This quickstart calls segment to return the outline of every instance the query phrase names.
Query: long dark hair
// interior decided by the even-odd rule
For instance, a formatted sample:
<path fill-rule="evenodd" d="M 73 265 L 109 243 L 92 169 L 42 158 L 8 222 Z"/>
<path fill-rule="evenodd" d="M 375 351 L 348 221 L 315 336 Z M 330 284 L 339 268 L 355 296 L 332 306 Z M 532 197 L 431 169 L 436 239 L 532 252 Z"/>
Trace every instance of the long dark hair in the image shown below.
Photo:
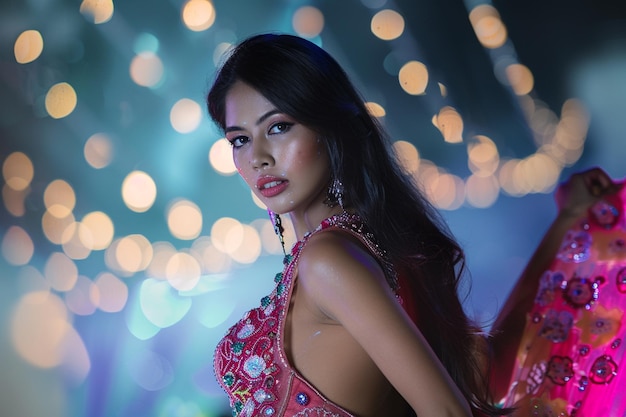
<path fill-rule="evenodd" d="M 361 216 L 395 265 L 410 281 L 418 315 L 419 328 L 475 411 L 491 415 L 500 415 L 502 410 L 492 406 L 488 400 L 487 385 L 482 377 L 480 356 L 476 352 L 477 329 L 465 314 L 458 292 L 459 281 L 464 269 L 465 259 L 463 251 L 452 236 L 439 214 L 418 189 L 413 178 L 404 173 L 394 154 L 388 138 L 376 119 L 368 113 L 363 99 L 339 64 L 325 51 L 311 42 L 295 36 L 283 34 L 262 34 L 248 38 L 233 48 L 218 74 L 207 97 L 208 110 L 213 120 L 223 129 L 225 122 L 225 96 L 236 81 L 241 80 L 255 89 L 282 111 L 318 133 L 326 145 L 331 162 L 332 177 L 341 180 L 345 186 L 344 203 Z"/>

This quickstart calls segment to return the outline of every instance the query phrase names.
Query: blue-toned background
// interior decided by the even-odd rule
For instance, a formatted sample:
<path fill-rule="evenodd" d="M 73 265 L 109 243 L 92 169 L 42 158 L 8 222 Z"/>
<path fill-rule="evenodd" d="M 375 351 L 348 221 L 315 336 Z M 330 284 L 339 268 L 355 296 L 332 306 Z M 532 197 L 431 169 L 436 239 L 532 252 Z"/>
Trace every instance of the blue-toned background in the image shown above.
<path fill-rule="evenodd" d="M 4 0 L 0 6 L 0 157 L 3 185 L 0 212 L 0 407 L 2 416 L 107 416 L 202 417 L 230 415 L 225 397 L 212 375 L 212 349 L 230 324 L 271 289 L 273 276 L 281 267 L 280 250 L 265 215 L 233 170 L 228 148 L 206 115 L 203 100 L 223 51 L 246 36 L 267 30 L 299 34 L 326 48 L 346 69 L 387 128 L 407 169 L 417 177 L 467 252 L 472 287 L 466 303 L 467 311 L 488 326 L 554 215 L 552 193 L 556 184 L 574 171 L 599 164 L 617 179 L 626 177 L 626 14 L 618 1 L 546 0 L 488 2 L 479 0 L 426 2 L 411 0 L 123 0 Z"/>

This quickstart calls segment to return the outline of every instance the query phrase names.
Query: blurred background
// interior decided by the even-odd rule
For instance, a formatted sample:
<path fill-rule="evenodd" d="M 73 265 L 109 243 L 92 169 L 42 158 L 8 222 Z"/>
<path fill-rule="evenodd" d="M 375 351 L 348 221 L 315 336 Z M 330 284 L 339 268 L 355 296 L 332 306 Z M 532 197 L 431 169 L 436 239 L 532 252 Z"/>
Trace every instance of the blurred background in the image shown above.
<path fill-rule="evenodd" d="M 393 139 L 400 159 L 442 214 L 467 253 L 469 270 L 466 309 L 487 328 L 556 212 L 552 194 L 557 184 L 576 171 L 599 165 L 615 178 L 626 177 L 626 15 L 622 2 L 606 0 L 439 1 L 394 0 L 126 0 L 3 0 L 0 6 L 0 157 L 3 185 L 0 212 L 0 402 L 3 416 L 106 416 L 205 417 L 230 415 L 225 396 L 215 381 L 212 368 L 212 350 L 227 328 L 272 289 L 274 274 L 281 269 L 280 248 L 264 210 L 234 172 L 229 147 L 206 115 L 204 98 L 224 51 L 247 35 L 269 31 L 299 34 L 325 48 L 343 65 Z M 287 229 L 288 244 L 293 244 L 293 232 Z"/>

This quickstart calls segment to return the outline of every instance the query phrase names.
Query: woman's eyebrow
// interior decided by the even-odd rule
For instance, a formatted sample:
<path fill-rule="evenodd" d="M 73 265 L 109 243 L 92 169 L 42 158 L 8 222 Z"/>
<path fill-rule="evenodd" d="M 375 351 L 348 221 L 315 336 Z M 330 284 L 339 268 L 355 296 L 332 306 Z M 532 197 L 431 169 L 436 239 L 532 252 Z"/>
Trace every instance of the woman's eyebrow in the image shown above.
<path fill-rule="evenodd" d="M 264 114 L 256 121 L 255 125 L 257 126 L 264 122 L 267 118 L 271 117 L 272 115 L 280 113 L 281 112 L 277 109 L 272 109 Z M 225 128 L 225 132 L 237 131 L 238 130 L 242 130 L 244 129 L 238 126 L 230 126 Z"/>

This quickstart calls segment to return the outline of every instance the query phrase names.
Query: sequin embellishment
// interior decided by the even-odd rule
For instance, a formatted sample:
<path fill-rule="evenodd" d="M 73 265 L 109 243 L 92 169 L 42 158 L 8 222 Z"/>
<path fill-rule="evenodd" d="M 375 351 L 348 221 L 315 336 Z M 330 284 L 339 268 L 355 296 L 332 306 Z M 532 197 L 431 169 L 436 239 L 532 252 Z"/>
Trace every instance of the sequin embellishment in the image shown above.
<path fill-rule="evenodd" d="M 592 215 L 591 217 L 595 223 L 606 229 L 609 229 L 616 225 L 620 217 L 620 213 L 615 204 L 612 202 L 601 200 L 592 207 L 591 207 L 590 211 Z"/>
<path fill-rule="evenodd" d="M 591 235 L 585 231 L 580 231 L 578 232 L 568 232 L 564 239 L 557 255 L 557 258 L 565 262 L 571 262 L 578 263 L 583 262 L 589 259 L 592 240 Z"/>
<path fill-rule="evenodd" d="M 296 395 L 296 402 L 301 405 L 304 406 L 306 406 L 309 402 L 309 398 L 307 394 L 303 392 L 301 392 Z"/>
<path fill-rule="evenodd" d="M 617 365 L 609 355 L 604 355 L 595 360 L 591 370 L 590 380 L 597 384 L 606 384 L 610 383 L 617 373 Z"/>

